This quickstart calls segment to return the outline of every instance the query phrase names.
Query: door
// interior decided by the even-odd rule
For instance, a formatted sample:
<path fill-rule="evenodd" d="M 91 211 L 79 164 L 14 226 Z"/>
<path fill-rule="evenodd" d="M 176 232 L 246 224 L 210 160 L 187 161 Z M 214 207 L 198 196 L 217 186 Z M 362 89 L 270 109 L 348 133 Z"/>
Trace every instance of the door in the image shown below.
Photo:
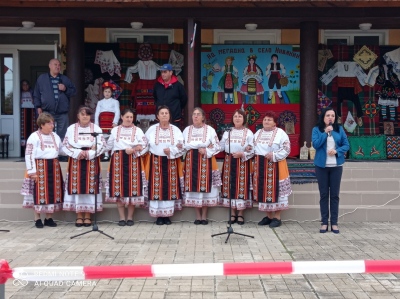
<path fill-rule="evenodd" d="M 20 128 L 19 117 L 20 109 L 19 104 L 20 92 L 18 80 L 19 71 L 18 70 L 18 51 L 15 49 L 0 49 L 0 124 L 0 134 L 9 134 L 9 157 L 19 157 L 20 153 Z"/>

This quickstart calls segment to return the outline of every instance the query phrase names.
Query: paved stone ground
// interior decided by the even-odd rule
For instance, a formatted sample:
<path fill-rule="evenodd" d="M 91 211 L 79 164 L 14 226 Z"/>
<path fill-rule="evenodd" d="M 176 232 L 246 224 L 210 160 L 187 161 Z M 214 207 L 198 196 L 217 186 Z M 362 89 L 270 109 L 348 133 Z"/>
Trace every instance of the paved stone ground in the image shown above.
<path fill-rule="evenodd" d="M 8 260 L 12 268 L 23 266 L 62 266 L 191 263 L 283 261 L 390 259 L 399 259 L 400 247 L 400 223 L 344 223 L 340 225 L 341 234 L 337 235 L 331 233 L 319 234 L 319 223 L 307 223 L 285 222 L 281 227 L 274 230 L 251 223 L 247 223 L 243 226 L 234 225 L 235 232 L 254 235 L 254 239 L 232 235 L 229 242 L 225 244 L 225 236 L 211 238 L 211 234 L 226 231 L 226 224 L 213 222 L 206 226 L 197 226 L 187 222 L 161 226 L 146 222 L 137 223 L 132 227 L 119 227 L 113 223 L 100 223 L 99 227 L 107 233 L 115 237 L 114 241 L 96 232 L 74 239 L 69 237 L 89 229 L 77 228 L 72 224 L 62 223 L 56 228 L 37 229 L 30 223 L 11 223 L 1 222 L 0 228 L 12 230 L 8 233 L 0 233 L 0 258 Z M 24 287 L 13 285 L 12 280 L 6 283 L 6 298 L 74 298 L 121 298 L 140 299 L 149 298 L 172 299 L 196 298 L 203 299 L 218 299 L 293 298 L 297 299 L 326 298 L 333 299 L 400 298 L 400 274 L 336 274 L 334 275 L 275 275 L 228 277 L 180 277 L 157 279 L 123 279 L 94 281 L 97 286 L 44 286 L 39 286 L 32 282 Z"/>

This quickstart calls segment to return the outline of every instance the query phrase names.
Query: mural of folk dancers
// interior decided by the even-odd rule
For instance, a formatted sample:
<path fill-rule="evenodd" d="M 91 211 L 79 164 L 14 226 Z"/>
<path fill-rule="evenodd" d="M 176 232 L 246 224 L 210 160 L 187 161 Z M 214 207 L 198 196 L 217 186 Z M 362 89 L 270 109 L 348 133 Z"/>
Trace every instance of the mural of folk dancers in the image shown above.
<path fill-rule="evenodd" d="M 276 54 L 272 54 L 271 58 L 272 62 L 271 63 L 267 65 L 266 70 L 266 74 L 265 74 L 268 79 L 269 97 L 268 96 L 269 101 L 272 101 L 275 86 L 276 86 L 279 99 L 282 100 L 283 96 L 282 97 L 281 85 L 280 81 L 281 77 L 285 77 L 286 71 L 285 67 L 282 63 L 278 62 L 278 55 Z"/>
<path fill-rule="evenodd" d="M 248 64 L 243 71 L 242 86 L 240 90 L 245 100 L 241 102 L 250 103 L 257 103 L 257 95 L 264 95 L 264 89 L 262 85 L 263 79 L 263 71 L 256 63 L 257 55 L 249 55 L 247 58 Z"/>
<path fill-rule="evenodd" d="M 218 89 L 224 91 L 224 102 L 230 101 L 232 104 L 234 100 L 234 93 L 238 88 L 238 70 L 233 64 L 234 58 L 233 56 L 229 56 L 225 58 L 225 64 L 221 69 L 218 63 L 214 65 L 213 69 L 214 73 L 217 72 L 223 72 L 222 76 L 218 83 Z"/>

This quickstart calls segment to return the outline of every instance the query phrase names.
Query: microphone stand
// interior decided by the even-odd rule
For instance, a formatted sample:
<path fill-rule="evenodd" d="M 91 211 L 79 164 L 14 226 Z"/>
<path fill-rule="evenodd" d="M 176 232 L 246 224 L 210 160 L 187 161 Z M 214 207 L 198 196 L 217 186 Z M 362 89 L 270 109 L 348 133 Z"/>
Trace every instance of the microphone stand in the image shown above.
<path fill-rule="evenodd" d="M 228 220 L 229 225 L 227 228 L 227 232 L 220 233 L 211 235 L 211 237 L 213 237 L 221 235 L 228 234 L 225 243 L 227 243 L 231 234 L 235 234 L 240 235 L 246 237 L 254 238 L 254 236 L 244 234 L 235 232 L 234 231 L 232 227 L 232 222 L 231 218 L 232 214 L 232 199 L 229 199 L 229 222 Z M 226 129 L 227 132 L 228 130 L 228 141 L 229 141 L 228 145 L 229 151 L 229 155 L 231 155 L 231 159 L 230 157 L 229 162 L 230 164 L 233 157 L 231 154 L 231 150 L 230 145 L 231 138 L 230 137 L 232 128 Z M 231 183 L 232 175 L 234 175 L 237 173 L 233 174 L 230 170 L 229 177 L 228 186 L 229 194 L 231 194 Z"/>
<path fill-rule="evenodd" d="M 98 229 L 97 220 L 97 193 L 100 191 L 96 188 L 98 188 L 99 182 L 99 172 L 95 174 L 95 186 L 94 190 L 95 202 L 95 207 L 94 220 L 92 224 L 92 230 L 84 232 L 80 234 L 70 237 L 72 239 L 79 236 L 87 234 L 91 232 L 98 232 L 112 239 L 114 239 L 115 238 L 111 236 Z M 90 135 L 95 137 L 95 150 L 96 156 L 97 154 L 97 136 L 103 133 L 91 132 L 89 133 L 78 133 L 81 135 Z M 95 164 L 97 164 L 97 156 L 94 158 L 95 160 Z"/>

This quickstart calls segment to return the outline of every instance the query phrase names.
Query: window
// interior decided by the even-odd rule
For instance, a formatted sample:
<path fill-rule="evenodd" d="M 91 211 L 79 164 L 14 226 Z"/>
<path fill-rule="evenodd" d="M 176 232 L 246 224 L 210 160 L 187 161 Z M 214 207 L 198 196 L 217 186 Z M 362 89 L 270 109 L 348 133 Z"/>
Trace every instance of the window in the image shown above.
<path fill-rule="evenodd" d="M 214 30 L 214 44 L 231 44 L 229 45 L 237 44 L 235 45 L 245 44 L 249 45 L 252 44 L 281 44 L 281 30 L 265 30 L 261 29 L 259 30 L 250 31 L 246 30 Z"/>
<path fill-rule="evenodd" d="M 173 29 L 162 30 L 164 29 L 142 29 L 138 30 L 128 29 L 107 29 L 108 42 L 119 42 L 142 43 L 160 43 L 158 44 L 167 43 L 173 43 Z"/>
<path fill-rule="evenodd" d="M 370 30 L 366 31 L 358 30 L 321 30 L 321 40 L 324 44 L 331 45 L 388 45 L 388 34 L 387 30 Z"/>

